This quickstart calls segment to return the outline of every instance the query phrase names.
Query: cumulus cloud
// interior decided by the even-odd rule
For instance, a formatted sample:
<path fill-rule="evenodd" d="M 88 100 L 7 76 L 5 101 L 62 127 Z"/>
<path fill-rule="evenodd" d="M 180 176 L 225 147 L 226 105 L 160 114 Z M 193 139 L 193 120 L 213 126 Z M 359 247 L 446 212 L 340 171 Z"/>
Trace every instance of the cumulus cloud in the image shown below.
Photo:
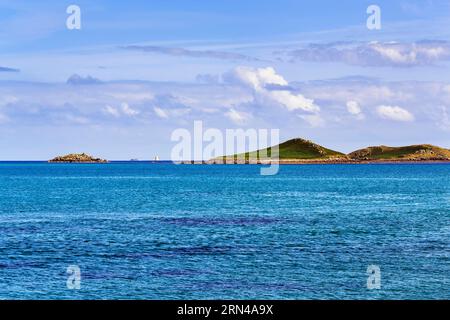
<path fill-rule="evenodd" d="M 232 108 L 227 112 L 226 111 L 225 116 L 230 119 L 230 120 L 236 124 L 243 124 L 247 119 L 248 115 L 244 113 L 236 111 L 236 110 Z"/>
<path fill-rule="evenodd" d="M 184 48 L 174 47 L 167 47 L 147 45 L 130 45 L 128 46 L 121 46 L 122 49 L 138 51 L 152 53 L 162 54 L 174 56 L 183 56 L 197 58 L 210 58 L 226 60 L 236 60 L 253 61 L 257 61 L 258 59 L 241 54 L 237 53 L 211 50 L 193 50 Z"/>
<path fill-rule="evenodd" d="M 132 117 L 137 115 L 141 112 L 138 110 L 136 110 L 130 107 L 128 103 L 122 102 L 120 108 L 113 107 L 109 105 L 108 105 L 103 108 L 103 112 L 106 114 L 111 116 L 117 118 L 121 117 L 122 115 L 130 117 Z"/>
<path fill-rule="evenodd" d="M 120 117 L 120 113 L 117 108 L 115 108 L 109 105 L 107 105 L 103 110 L 106 114 L 110 115 L 116 118 Z"/>
<path fill-rule="evenodd" d="M 154 107 L 153 110 L 158 117 L 163 119 L 167 119 L 177 117 L 181 117 L 190 113 L 191 111 L 190 109 L 186 108 L 169 109 L 165 109 L 158 107 Z"/>
<path fill-rule="evenodd" d="M 135 116 L 139 114 L 140 113 L 139 111 L 132 108 L 127 104 L 129 103 L 122 103 L 121 105 L 121 109 L 124 114 L 128 116 Z"/>
<path fill-rule="evenodd" d="M 299 115 L 299 117 L 308 123 L 311 127 L 315 128 L 319 127 L 323 127 L 325 124 L 325 120 L 318 114 L 313 114 L 311 115 Z"/>
<path fill-rule="evenodd" d="M 276 85 L 285 86 L 289 84 L 282 76 L 277 74 L 275 70 L 271 67 L 263 68 L 241 67 L 237 67 L 230 76 L 234 78 L 244 84 L 250 85 L 254 89 L 258 91 L 265 89 L 265 86 L 270 85 Z"/>
<path fill-rule="evenodd" d="M 358 103 L 359 102 L 353 101 L 349 101 L 346 103 L 347 109 L 347 110 L 350 114 L 354 115 L 358 115 L 362 112 L 360 107 Z"/>
<path fill-rule="evenodd" d="M 191 112 L 191 108 L 186 105 L 194 102 L 197 100 L 183 96 L 177 96 L 170 94 L 157 94 L 151 102 L 153 106 L 153 110 L 157 117 L 164 119 L 174 118 L 183 116 L 188 114 Z"/>
<path fill-rule="evenodd" d="M 349 100 L 351 101 L 347 101 L 346 105 L 348 113 L 349 113 L 357 118 L 355 119 L 361 120 L 365 119 L 365 115 L 364 115 L 360 106 L 358 102 L 353 100 Z"/>
<path fill-rule="evenodd" d="M 289 54 L 293 60 L 309 61 L 314 62 L 338 62 L 352 65 L 367 66 L 411 67 L 425 65 L 432 65 L 440 61 L 450 61 L 450 42 L 444 41 L 420 41 L 418 42 L 405 43 L 395 42 L 379 42 L 357 43 L 345 42 L 321 44 L 311 44 L 304 48 L 291 51 Z"/>
<path fill-rule="evenodd" d="M 163 109 L 158 107 L 154 107 L 153 109 L 156 115 L 160 118 L 165 119 L 169 118 L 169 116 Z"/>
<path fill-rule="evenodd" d="M 246 86 L 254 91 L 255 97 L 264 102 L 266 101 L 280 105 L 291 111 L 298 110 L 315 113 L 320 111 L 320 107 L 315 104 L 313 99 L 309 99 L 298 93 L 294 93 L 289 87 L 289 83 L 271 67 L 263 68 L 241 67 L 237 67 L 233 72 L 225 74 L 224 78 L 227 82 L 236 83 Z"/>
<path fill-rule="evenodd" d="M 387 119 L 397 121 L 407 122 L 414 121 L 414 115 L 412 114 L 407 110 L 403 108 L 396 106 L 392 106 L 382 105 L 377 107 L 376 111 L 379 116 L 385 119 Z"/>
<path fill-rule="evenodd" d="M 111 126 L 153 124 L 164 126 L 199 119 L 211 122 L 211 126 L 221 127 L 231 123 L 258 126 L 276 126 L 280 128 L 311 130 L 325 126 L 334 132 L 339 130 L 350 131 L 376 128 L 387 132 L 395 127 L 395 121 L 379 121 L 380 118 L 399 121 L 415 121 L 409 128 L 425 132 L 436 132 L 436 136 L 447 130 L 450 101 L 450 85 L 446 82 L 405 81 L 395 82 L 378 81 L 334 80 L 309 81 L 300 83 L 290 82 L 272 69 L 245 68 L 243 72 L 236 74 L 235 70 L 227 75 L 234 78 L 211 84 L 188 83 L 120 82 L 106 82 L 91 86 L 72 86 L 50 83 L 32 83 L 2 82 L 0 89 L 0 112 L 2 116 L 2 127 L 23 125 L 34 126 L 76 125 Z M 299 92 L 310 100 L 320 103 L 320 112 L 308 112 L 300 107 L 293 112 L 279 112 L 290 109 L 284 104 L 287 99 L 297 96 Z M 366 119 L 363 127 L 356 122 L 362 115 Z M 130 101 L 123 98 L 132 96 L 140 97 Z M 274 93 L 288 94 L 281 98 Z"/>

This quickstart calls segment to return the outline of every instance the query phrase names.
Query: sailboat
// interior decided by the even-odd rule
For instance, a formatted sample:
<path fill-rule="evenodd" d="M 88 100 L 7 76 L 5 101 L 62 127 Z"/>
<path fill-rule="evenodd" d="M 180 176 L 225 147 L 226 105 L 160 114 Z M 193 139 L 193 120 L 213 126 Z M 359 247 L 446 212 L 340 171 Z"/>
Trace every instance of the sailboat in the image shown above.
<path fill-rule="evenodd" d="M 154 159 L 154 161 L 159 161 L 160 160 L 159 156 L 155 156 Z"/>

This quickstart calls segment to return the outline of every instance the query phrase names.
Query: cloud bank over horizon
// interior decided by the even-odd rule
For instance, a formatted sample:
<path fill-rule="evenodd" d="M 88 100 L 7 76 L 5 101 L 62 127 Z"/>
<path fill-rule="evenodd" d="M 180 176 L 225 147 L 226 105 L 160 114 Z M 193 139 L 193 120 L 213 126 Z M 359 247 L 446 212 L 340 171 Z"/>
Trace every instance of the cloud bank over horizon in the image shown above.
<path fill-rule="evenodd" d="M 380 42 L 376 41 L 364 43 L 352 42 L 341 42 L 318 44 L 310 44 L 305 47 L 288 52 L 291 61 L 328 62 L 337 62 L 352 65 L 368 67 L 372 66 L 381 67 L 408 67 L 427 66 L 434 65 L 440 62 L 450 61 L 450 41 L 423 40 L 416 42 Z"/>
<path fill-rule="evenodd" d="M 77 76 L 75 83 L 24 83 L 4 84 L 0 89 L 0 130 L 15 129 L 30 127 L 45 127 L 54 130 L 83 128 L 84 132 L 104 130 L 149 130 L 154 127 L 163 127 L 169 131 L 179 127 L 188 127 L 195 120 L 203 120 L 206 125 L 223 129 L 231 127 L 265 127 L 281 128 L 284 138 L 299 136 L 324 137 L 333 131 L 333 138 L 357 143 L 360 136 L 370 136 L 382 141 L 414 141 L 424 129 L 429 137 L 418 142 L 441 142 L 434 138 L 450 133 L 450 84 L 442 82 L 419 82 L 415 81 L 389 82 L 377 80 L 361 82 L 347 78 L 299 83 L 289 82 L 272 67 L 258 68 L 240 66 L 214 77 L 217 81 L 209 83 L 166 83 L 117 81 L 105 82 L 91 76 Z"/>

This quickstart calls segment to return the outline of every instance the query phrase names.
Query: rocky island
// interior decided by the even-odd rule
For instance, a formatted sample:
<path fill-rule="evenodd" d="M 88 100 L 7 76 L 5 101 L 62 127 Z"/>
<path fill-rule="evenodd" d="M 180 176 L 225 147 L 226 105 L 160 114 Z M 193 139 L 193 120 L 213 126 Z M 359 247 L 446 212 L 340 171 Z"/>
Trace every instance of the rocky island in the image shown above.
<path fill-rule="evenodd" d="M 360 161 L 385 161 L 409 162 L 430 161 L 441 161 L 445 162 L 450 161 L 450 150 L 427 144 L 415 145 L 399 147 L 379 146 L 369 147 L 352 152 L 348 156 L 349 158 Z"/>
<path fill-rule="evenodd" d="M 53 163 L 107 163 L 108 161 L 104 159 L 96 158 L 84 153 L 80 153 L 82 154 L 70 154 L 62 156 L 55 157 L 55 158 L 48 161 L 48 162 Z"/>
<path fill-rule="evenodd" d="M 279 163 L 320 163 L 341 162 L 345 162 L 349 160 L 347 156 L 343 153 L 323 147 L 311 141 L 299 138 L 289 140 L 278 145 Z M 251 164 L 262 163 L 262 164 L 275 161 L 275 160 L 271 158 L 273 146 L 268 148 L 242 154 L 221 157 L 210 160 L 206 163 L 247 163 Z"/>
<path fill-rule="evenodd" d="M 296 138 L 284 142 L 278 145 L 278 158 L 271 159 L 272 147 L 241 154 L 229 155 L 216 158 L 203 162 L 207 164 L 219 164 L 223 163 L 232 164 L 267 164 L 271 163 L 288 164 L 323 164 L 356 163 L 390 163 L 413 162 L 450 162 L 450 150 L 427 144 L 396 147 L 382 146 L 373 146 L 351 152 L 347 154 L 326 148 L 308 140 Z M 187 161 L 183 163 L 196 163 L 191 161 Z"/>

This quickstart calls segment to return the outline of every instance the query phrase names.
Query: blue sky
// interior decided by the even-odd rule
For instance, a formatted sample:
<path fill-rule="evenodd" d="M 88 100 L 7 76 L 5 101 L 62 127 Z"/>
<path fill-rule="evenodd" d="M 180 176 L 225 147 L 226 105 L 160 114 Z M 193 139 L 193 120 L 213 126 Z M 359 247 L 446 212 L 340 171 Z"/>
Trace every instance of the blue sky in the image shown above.
<path fill-rule="evenodd" d="M 446 1 L 324 1 L 185 0 L 145 1 L 0 1 L 0 159 L 46 159 L 65 152 L 88 152 L 111 159 L 150 158 L 157 154 L 168 159 L 173 143 L 169 141 L 171 132 L 179 127 L 192 128 L 193 120 L 203 120 L 207 126 L 220 128 L 279 128 L 283 139 L 301 136 L 327 146 L 347 151 L 373 144 L 391 144 L 431 143 L 450 148 L 450 3 Z M 368 30 L 366 8 L 374 3 L 381 8 L 382 30 Z M 81 30 L 68 30 L 66 8 L 73 3 L 81 8 Z M 284 88 L 276 88 L 281 82 Z"/>

